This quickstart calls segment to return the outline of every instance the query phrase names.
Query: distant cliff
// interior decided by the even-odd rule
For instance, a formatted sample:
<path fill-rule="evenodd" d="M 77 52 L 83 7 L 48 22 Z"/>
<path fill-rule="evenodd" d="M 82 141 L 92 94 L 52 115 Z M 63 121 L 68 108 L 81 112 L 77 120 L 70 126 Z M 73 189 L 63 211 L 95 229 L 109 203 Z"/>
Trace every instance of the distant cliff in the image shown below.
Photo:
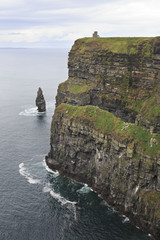
<path fill-rule="evenodd" d="M 160 237 L 160 38 L 86 38 L 77 40 L 73 46 L 69 54 L 69 77 L 67 81 L 59 85 L 56 101 L 56 108 L 51 127 L 51 149 L 46 159 L 47 164 L 53 169 L 57 169 L 63 174 L 79 181 L 86 183 L 99 193 L 106 201 L 117 209 L 128 215 L 135 223 L 146 231 L 152 233 L 158 240 Z"/>

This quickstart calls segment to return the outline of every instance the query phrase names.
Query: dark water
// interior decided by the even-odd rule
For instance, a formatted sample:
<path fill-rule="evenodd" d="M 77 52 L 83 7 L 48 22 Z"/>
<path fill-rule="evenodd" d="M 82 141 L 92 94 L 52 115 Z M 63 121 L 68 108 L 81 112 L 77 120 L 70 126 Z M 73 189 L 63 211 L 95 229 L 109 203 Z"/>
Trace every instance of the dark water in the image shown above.
<path fill-rule="evenodd" d="M 47 171 L 44 161 L 44 157 L 49 150 L 49 135 L 51 119 L 54 109 L 54 101 L 58 84 L 67 79 L 67 50 L 41 49 L 28 49 L 6 50 L 0 50 L 0 240 L 92 240 L 146 240 L 150 238 L 134 226 L 130 224 L 127 218 L 120 216 L 107 206 L 105 202 L 86 186 L 74 182 L 55 173 Z M 47 110 L 46 114 L 37 114 L 34 103 L 38 87 L 42 87 L 47 103 Z"/>

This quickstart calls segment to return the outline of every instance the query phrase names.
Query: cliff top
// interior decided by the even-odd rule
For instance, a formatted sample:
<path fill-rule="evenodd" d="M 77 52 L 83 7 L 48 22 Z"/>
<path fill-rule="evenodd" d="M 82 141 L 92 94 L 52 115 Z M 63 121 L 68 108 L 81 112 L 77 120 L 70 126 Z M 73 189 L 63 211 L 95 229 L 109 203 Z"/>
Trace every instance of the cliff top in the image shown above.
<path fill-rule="evenodd" d="M 76 40 L 71 50 L 72 53 L 73 51 L 77 54 L 81 54 L 87 51 L 97 51 L 95 52 L 102 51 L 108 51 L 113 53 L 126 54 L 137 54 L 139 49 L 141 50 L 143 47 L 143 49 L 146 53 L 150 53 L 150 50 L 154 48 L 153 47 L 154 42 L 160 42 L 160 37 L 123 37 L 125 38 L 119 37 L 113 37 L 109 38 L 84 38 Z"/>

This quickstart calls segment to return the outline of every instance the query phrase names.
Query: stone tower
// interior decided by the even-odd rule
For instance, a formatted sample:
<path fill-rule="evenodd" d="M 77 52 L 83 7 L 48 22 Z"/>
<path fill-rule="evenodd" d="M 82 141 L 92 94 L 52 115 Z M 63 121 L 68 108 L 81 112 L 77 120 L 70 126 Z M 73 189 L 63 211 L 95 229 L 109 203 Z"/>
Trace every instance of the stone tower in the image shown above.
<path fill-rule="evenodd" d="M 92 37 L 95 38 L 99 38 L 101 36 L 99 36 L 97 31 L 94 32 Z"/>

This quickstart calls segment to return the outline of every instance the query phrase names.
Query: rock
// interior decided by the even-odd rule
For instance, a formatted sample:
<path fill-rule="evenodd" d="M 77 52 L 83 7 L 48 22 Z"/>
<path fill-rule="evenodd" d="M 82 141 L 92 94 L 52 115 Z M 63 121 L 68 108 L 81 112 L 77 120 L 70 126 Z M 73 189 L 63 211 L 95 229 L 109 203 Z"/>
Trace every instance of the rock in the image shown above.
<path fill-rule="evenodd" d="M 130 148 L 128 145 L 127 150 L 127 156 L 128 158 L 132 158 L 133 157 L 134 149 L 135 148 Z"/>
<path fill-rule="evenodd" d="M 153 147 L 153 145 L 157 145 L 158 143 L 156 139 L 155 138 L 151 138 L 150 141 L 150 147 Z"/>
<path fill-rule="evenodd" d="M 37 92 L 36 103 L 37 108 L 38 106 L 38 112 L 42 112 L 46 111 L 46 105 L 42 90 L 40 87 Z"/>

